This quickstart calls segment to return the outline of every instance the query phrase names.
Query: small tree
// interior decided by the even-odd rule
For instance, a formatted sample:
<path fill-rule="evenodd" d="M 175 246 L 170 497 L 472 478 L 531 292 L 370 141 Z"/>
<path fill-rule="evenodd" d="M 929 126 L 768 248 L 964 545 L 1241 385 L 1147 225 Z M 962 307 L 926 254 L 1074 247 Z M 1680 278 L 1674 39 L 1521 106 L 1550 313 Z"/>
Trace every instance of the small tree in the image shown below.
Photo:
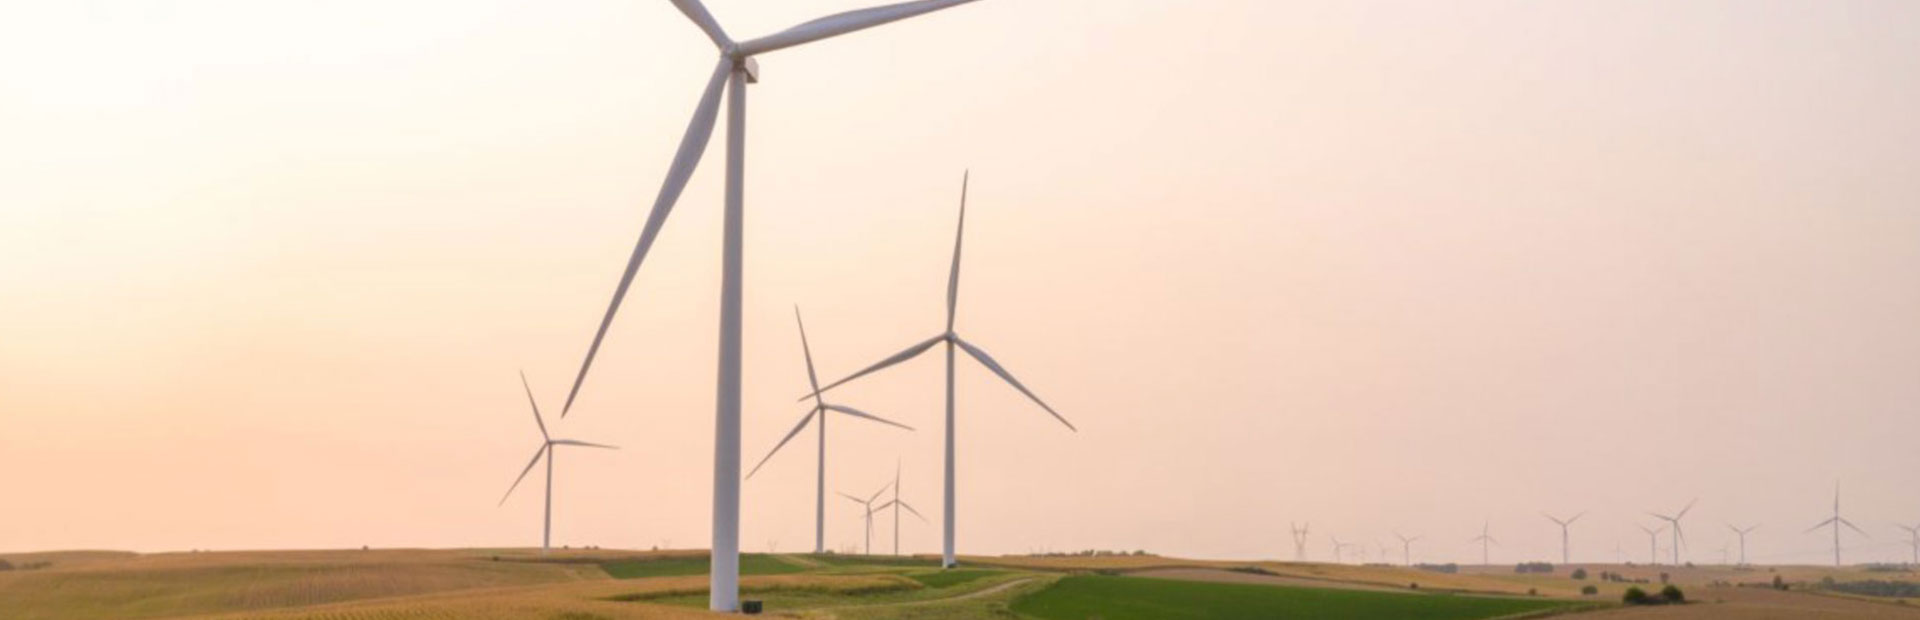
<path fill-rule="evenodd" d="M 1776 574 L 1772 577 L 1772 589 L 1784 591 L 1788 589 L 1788 587 L 1780 575 Z"/>
<path fill-rule="evenodd" d="M 1633 605 L 1643 605 L 1649 603 L 1649 597 L 1645 591 L 1637 587 L 1629 587 L 1623 595 L 1622 601 L 1626 604 Z"/>
<path fill-rule="evenodd" d="M 1582 595 L 1590 596 L 1598 594 L 1598 588 L 1591 584 L 1589 584 L 1582 587 L 1581 592 Z"/>
<path fill-rule="evenodd" d="M 1583 568 L 1576 568 L 1570 575 L 1573 580 L 1583 580 L 1587 579 L 1588 575 L 1587 571 Z"/>
<path fill-rule="evenodd" d="M 1685 597 L 1682 591 L 1676 585 L 1668 585 L 1661 590 L 1660 596 L 1667 602 L 1677 604 L 1685 602 Z"/>

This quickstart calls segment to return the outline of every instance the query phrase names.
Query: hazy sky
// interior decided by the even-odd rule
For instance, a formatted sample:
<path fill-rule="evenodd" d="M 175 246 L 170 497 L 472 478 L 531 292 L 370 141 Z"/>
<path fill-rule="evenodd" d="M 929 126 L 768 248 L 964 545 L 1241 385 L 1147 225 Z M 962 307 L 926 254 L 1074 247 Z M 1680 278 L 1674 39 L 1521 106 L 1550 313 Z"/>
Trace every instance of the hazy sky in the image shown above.
<path fill-rule="evenodd" d="M 1687 522 L 1692 559 L 1718 561 L 1728 522 L 1764 524 L 1748 545 L 1756 562 L 1824 562 L 1829 538 L 1800 531 L 1825 518 L 1835 481 L 1868 539 L 1849 538 L 1850 560 L 1906 557 L 1895 522 L 1920 523 L 1920 416 L 1920 4 L 1909 2 L 1124 2 L 991 0 L 765 57 L 749 97 L 745 458 L 749 467 L 798 419 L 805 380 L 791 309 L 802 306 L 823 374 L 838 376 L 939 331 L 959 176 L 973 174 L 959 326 L 1082 429 L 1072 434 L 975 365 L 960 369 L 960 549 L 964 554 L 1121 547 L 1206 557 L 1291 557 L 1288 521 L 1312 522 L 1314 558 L 1326 558 L 1328 533 L 1363 542 L 1417 534 L 1416 561 L 1477 560 L 1470 538 L 1490 519 L 1500 561 L 1557 557 L 1558 531 L 1537 513 L 1592 511 L 1574 532 L 1575 560 L 1645 559 L 1644 514 L 1701 499 Z M 666 1 L 40 2 L 0 7 L 0 519 L 0 550 L 537 545 L 540 481 L 494 506 L 538 442 L 514 372 L 524 367 L 545 405 L 557 410 L 712 64 L 712 45 Z M 709 520 L 722 142 L 718 138 L 640 275 L 573 415 L 549 422 L 560 435 L 625 446 L 619 453 L 568 451 L 558 461 L 555 544 L 706 546 Z M 933 355 L 844 390 L 841 401 L 920 427 L 916 433 L 834 420 L 828 489 L 869 494 L 904 463 L 906 499 L 937 520 L 904 528 L 910 551 L 938 550 L 941 364 Z M 812 440 L 792 445 L 744 488 L 743 544 L 800 551 L 812 544 Z M 858 4 L 848 0 L 710 0 L 713 13 L 741 39 Z M 829 503 L 829 546 L 860 540 L 856 506 Z"/>

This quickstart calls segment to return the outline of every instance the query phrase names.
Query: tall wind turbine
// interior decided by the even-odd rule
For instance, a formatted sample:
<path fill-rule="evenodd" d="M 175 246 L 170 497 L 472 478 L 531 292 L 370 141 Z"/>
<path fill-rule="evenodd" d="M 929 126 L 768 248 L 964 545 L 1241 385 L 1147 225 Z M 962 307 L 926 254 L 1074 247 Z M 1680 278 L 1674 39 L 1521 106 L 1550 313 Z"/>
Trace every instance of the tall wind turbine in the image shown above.
<path fill-rule="evenodd" d="M 865 499 L 843 492 L 839 494 L 850 500 L 863 506 L 863 518 L 865 522 L 865 555 L 871 555 L 872 516 L 876 510 L 872 503 L 889 488 L 890 484 L 881 488 Z"/>
<path fill-rule="evenodd" d="M 619 449 L 615 446 L 596 444 L 568 439 L 553 439 L 548 432 L 523 371 L 521 379 L 542 438 L 542 443 L 526 467 L 503 496 L 498 505 L 503 505 L 506 500 L 523 480 L 544 457 L 547 465 L 546 474 L 545 504 L 543 522 L 542 547 L 542 555 L 546 555 L 550 550 L 550 542 L 553 478 L 553 448 L 558 445 L 578 446 L 609 449 Z"/>
<path fill-rule="evenodd" d="M 947 292 L 947 315 L 944 332 L 918 343 L 829 385 L 818 391 L 825 391 L 877 371 L 911 359 L 944 342 L 946 359 L 946 418 L 944 490 L 945 502 L 943 529 L 943 567 L 952 567 L 956 564 L 955 551 L 955 427 L 954 350 L 959 348 L 1034 402 L 1071 430 L 1078 430 L 1019 381 L 982 349 L 960 337 L 954 329 L 956 312 L 968 177 L 964 173 L 955 245 Z"/>
<path fill-rule="evenodd" d="M 1483 529 L 1481 535 L 1470 540 L 1470 542 L 1480 542 L 1483 548 L 1483 565 L 1490 566 L 1489 544 L 1497 544 L 1496 540 L 1490 536 L 1489 532 L 1490 522 L 1483 522 Z"/>
<path fill-rule="evenodd" d="M 1643 525 L 1635 524 L 1649 536 L 1650 550 L 1650 556 L 1649 565 L 1657 566 L 1657 535 L 1663 528 L 1649 528 Z"/>
<path fill-rule="evenodd" d="M 1295 552 L 1295 562 L 1306 562 L 1306 543 L 1308 535 L 1308 524 L 1296 524 L 1290 523 L 1290 527 L 1294 544 Z"/>
<path fill-rule="evenodd" d="M 1913 564 L 1920 565 L 1920 523 L 1914 526 L 1896 525 L 1899 528 L 1908 532 L 1910 536 L 1909 542 L 1912 547 L 1913 555 Z"/>
<path fill-rule="evenodd" d="M 833 412 L 886 424 L 911 431 L 911 427 L 888 420 L 842 405 L 827 403 L 816 393 L 813 407 L 801 418 L 799 422 L 747 475 L 748 480 L 776 453 L 818 416 L 818 443 L 816 489 L 816 542 L 814 553 L 824 553 L 824 501 L 827 413 Z M 817 392 L 819 386 L 800 312 L 796 306 L 795 311 L 810 386 Z"/>
<path fill-rule="evenodd" d="M 1403 535 L 1398 532 L 1393 533 L 1403 544 L 1403 560 L 1405 565 L 1411 567 L 1412 565 L 1411 560 L 1410 549 L 1412 543 L 1419 540 L 1420 536 L 1408 537 Z M 1383 552 L 1383 561 L 1385 560 Z"/>
<path fill-rule="evenodd" d="M 1681 566 L 1680 551 L 1685 542 L 1684 534 L 1680 521 L 1696 502 L 1697 498 L 1688 503 L 1683 509 L 1672 516 L 1649 512 L 1650 515 L 1670 523 L 1673 534 L 1673 543 L 1672 548 L 1673 566 Z"/>
<path fill-rule="evenodd" d="M 1570 564 L 1570 548 L 1569 543 L 1570 539 L 1569 530 L 1571 525 L 1585 515 L 1585 510 L 1569 518 L 1564 520 L 1547 513 L 1543 512 L 1542 515 L 1559 525 L 1562 530 L 1563 554 L 1562 564 Z"/>
<path fill-rule="evenodd" d="M 893 509 L 894 524 L 893 531 L 894 537 L 893 554 L 898 556 L 900 547 L 899 541 L 900 531 L 900 510 L 903 508 L 912 514 L 923 522 L 928 521 L 925 517 L 901 498 L 900 466 L 897 460 L 896 467 L 896 477 L 892 485 L 894 492 L 894 498 L 887 503 L 872 509 L 877 510 Z"/>
<path fill-rule="evenodd" d="M 1746 535 L 1755 529 L 1760 525 L 1753 525 L 1746 528 L 1739 528 L 1730 524 L 1726 526 L 1739 537 L 1740 565 L 1744 566 L 1748 564 L 1746 549 Z"/>
<path fill-rule="evenodd" d="M 1831 526 L 1833 531 L 1833 546 L 1835 566 L 1841 567 L 1840 525 L 1844 525 L 1858 533 L 1862 536 L 1869 537 L 1865 532 L 1840 515 L 1839 500 L 1839 487 L 1836 485 L 1833 507 L 1833 516 L 1827 520 L 1813 526 L 1806 531 L 1811 532 L 1824 527 Z"/>
<path fill-rule="evenodd" d="M 726 179 L 724 207 L 714 458 L 711 562 L 709 608 L 727 613 L 738 609 L 741 362 L 742 338 L 744 193 L 746 86 L 760 77 L 756 55 L 829 38 L 961 4 L 972 0 L 917 0 L 844 12 L 808 21 L 764 37 L 740 41 L 732 40 L 699 0 L 671 0 L 673 4 L 705 33 L 719 49 L 719 57 L 675 155 L 646 222 L 586 356 L 563 411 L 564 417 L 578 393 L 594 358 L 635 275 L 701 159 L 714 128 L 723 91 L 729 93 Z"/>
<path fill-rule="evenodd" d="M 1335 536 L 1329 535 L 1332 545 L 1334 560 L 1332 561 L 1336 564 L 1342 563 L 1342 552 L 1345 547 L 1350 545 L 1341 541 Z"/>

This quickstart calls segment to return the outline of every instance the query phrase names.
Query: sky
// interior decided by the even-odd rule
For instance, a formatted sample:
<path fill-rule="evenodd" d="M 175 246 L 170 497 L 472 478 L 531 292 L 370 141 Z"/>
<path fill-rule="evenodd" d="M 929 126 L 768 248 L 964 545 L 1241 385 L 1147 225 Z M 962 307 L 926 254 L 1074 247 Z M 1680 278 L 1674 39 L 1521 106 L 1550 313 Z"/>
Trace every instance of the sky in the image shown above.
<path fill-rule="evenodd" d="M 961 174 L 972 174 L 957 327 L 1079 427 L 1071 432 L 976 364 L 958 368 L 958 546 L 963 555 L 1116 548 L 1207 558 L 1293 558 L 1289 523 L 1311 524 L 1310 559 L 1328 559 L 1331 535 L 1367 544 L 1415 535 L 1414 561 L 1477 561 L 1483 522 L 1498 540 L 1494 562 L 1558 558 L 1559 530 L 1539 513 L 1588 513 L 1572 530 L 1574 561 L 1644 560 L 1648 514 L 1699 502 L 1685 520 L 1687 560 L 1720 561 L 1733 524 L 1760 525 L 1747 548 L 1756 563 L 1826 562 L 1830 538 L 1803 530 L 1829 516 L 1837 483 L 1846 515 L 1870 534 L 1844 538 L 1849 561 L 1907 558 L 1901 523 L 1920 523 L 1920 415 L 1920 39 L 1920 6 L 1910 2 L 1361 2 L 989 0 L 765 56 L 748 94 L 744 466 L 749 468 L 805 413 L 806 378 L 792 313 L 804 311 L 819 372 L 836 378 L 940 331 Z M 0 550 L 530 546 L 539 543 L 540 479 L 496 504 L 540 442 L 516 373 L 525 370 L 557 436 L 621 445 L 619 452 L 565 450 L 556 461 L 554 544 L 704 548 L 709 534 L 723 140 L 719 135 L 641 271 L 575 408 L 556 416 L 713 62 L 712 45 L 668 3 L 646 0 L 201 2 L 22 2 L 0 10 Z M 935 522 L 903 521 L 904 551 L 939 551 L 942 364 L 931 355 L 833 392 L 839 401 L 916 427 L 913 433 L 840 417 L 830 422 L 827 491 L 866 495 L 903 472 L 903 497 Z M 809 432 L 743 485 L 742 545 L 749 550 L 811 548 L 815 449 Z M 709 0 L 711 11 L 739 39 L 859 5 L 845 0 Z M 846 551 L 861 541 L 859 506 L 829 495 L 827 547 Z M 877 526 L 876 551 L 891 550 L 891 519 Z"/>

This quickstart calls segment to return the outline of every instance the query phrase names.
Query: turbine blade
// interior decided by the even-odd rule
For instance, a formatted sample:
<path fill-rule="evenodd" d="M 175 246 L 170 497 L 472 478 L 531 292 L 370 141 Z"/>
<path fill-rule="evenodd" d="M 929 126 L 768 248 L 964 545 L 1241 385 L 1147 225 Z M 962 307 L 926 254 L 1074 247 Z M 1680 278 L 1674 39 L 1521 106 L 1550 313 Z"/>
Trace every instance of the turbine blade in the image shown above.
<path fill-rule="evenodd" d="M 973 0 L 919 0 L 844 12 L 805 22 L 770 35 L 742 42 L 737 46 L 741 55 L 750 56 L 803 44 L 872 27 L 968 2 Z"/>
<path fill-rule="evenodd" d="M 544 439 L 551 439 L 545 426 L 533 394 L 524 372 L 524 370 L 520 370 L 520 375 L 534 416 Z"/>
<path fill-rule="evenodd" d="M 866 501 L 866 502 L 870 503 L 875 500 L 890 487 L 893 485 L 890 481 L 871 495 Z"/>
<path fill-rule="evenodd" d="M 541 458 L 549 448 L 548 444 L 543 442 L 523 471 L 503 496 L 497 505 L 503 505 L 505 501 L 517 487 L 539 462 Z"/>
<path fill-rule="evenodd" d="M 796 400 L 804 400 L 871 373 L 910 359 L 924 352 L 947 337 L 945 333 L 911 346 L 906 349 L 855 373 L 821 388 L 814 393 L 804 396 Z"/>
<path fill-rule="evenodd" d="M 833 404 L 825 404 L 824 408 L 837 412 L 893 426 L 911 431 L 916 430 L 909 426 L 895 422 L 845 406 Z"/>
<path fill-rule="evenodd" d="M 676 7 L 706 33 L 719 49 L 724 50 L 730 46 L 731 41 L 718 23 L 699 0 L 671 0 Z"/>
<path fill-rule="evenodd" d="M 947 330 L 951 332 L 955 323 L 957 303 L 957 290 L 960 265 L 968 182 L 970 171 L 963 172 L 963 182 L 958 221 L 956 228 L 956 238 L 950 275 L 947 299 Z"/>
<path fill-rule="evenodd" d="M 593 443 L 576 440 L 566 439 L 561 439 L 557 440 L 552 440 L 551 443 L 557 445 L 566 445 L 587 447 L 607 449 L 619 449 L 617 446 Z"/>
<path fill-rule="evenodd" d="M 1683 518 L 1697 502 L 1697 497 L 1688 503 L 1675 517 L 1676 519 Z"/>
<path fill-rule="evenodd" d="M 761 461 L 757 463 L 747 475 L 745 479 L 750 479 L 770 458 L 802 431 L 820 410 L 816 407 L 807 412 L 790 432 L 767 453 Z"/>
<path fill-rule="evenodd" d="M 1567 520 L 1567 524 L 1570 525 L 1577 521 L 1585 515 L 1587 511 L 1582 511 L 1571 518 Z"/>
<path fill-rule="evenodd" d="M 1830 518 L 1806 529 L 1803 533 L 1809 533 L 1834 523 L 1838 518 Z"/>
<path fill-rule="evenodd" d="M 820 388 L 817 377 L 803 323 L 797 304 L 795 308 L 796 321 L 803 347 L 803 352 L 811 388 L 813 389 L 817 405 L 824 405 L 819 399 Z"/>
<path fill-rule="evenodd" d="M 1033 393 L 990 357 L 987 353 L 962 339 L 956 336 L 952 340 L 966 352 L 1040 406 L 1071 430 L 1078 431 L 1074 426 Z"/>
<path fill-rule="evenodd" d="M 927 518 L 922 515 L 909 504 L 903 501 L 901 501 L 897 504 L 924 522 L 928 522 Z"/>
<path fill-rule="evenodd" d="M 1859 534 L 1865 537 L 1871 538 L 1871 536 L 1844 518 L 1840 518 L 1839 522 Z"/>
<path fill-rule="evenodd" d="M 836 492 L 840 495 L 856 503 L 864 505 L 868 502 L 859 498 L 843 492 Z"/>
<path fill-rule="evenodd" d="M 639 268 L 695 169 L 713 132 L 722 92 L 732 72 L 733 60 L 723 57 L 716 66 L 684 135 L 645 225 L 613 295 L 607 311 L 599 326 L 563 408 L 563 419 L 574 402 L 611 324 Z"/>

